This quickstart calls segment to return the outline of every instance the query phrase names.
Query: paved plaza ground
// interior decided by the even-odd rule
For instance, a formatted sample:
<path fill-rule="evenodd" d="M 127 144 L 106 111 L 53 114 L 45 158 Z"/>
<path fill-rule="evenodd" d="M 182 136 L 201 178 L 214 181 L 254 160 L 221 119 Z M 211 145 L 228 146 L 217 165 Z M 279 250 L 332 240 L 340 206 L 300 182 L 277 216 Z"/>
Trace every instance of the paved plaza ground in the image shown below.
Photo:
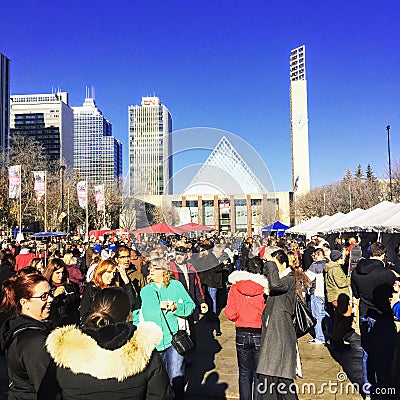
<path fill-rule="evenodd" d="M 239 399 L 238 384 L 238 374 L 235 344 L 235 333 L 234 324 L 226 319 L 221 312 L 221 325 L 222 336 L 216 337 L 213 331 L 216 325 L 203 319 L 197 324 L 198 345 L 193 356 L 192 364 L 187 368 L 187 399 L 196 400 Z M 362 352 L 358 335 L 354 333 L 350 339 L 352 350 L 344 352 L 333 352 L 330 348 L 323 345 L 311 345 L 306 342 L 312 337 L 308 335 L 299 341 L 299 348 L 302 364 L 303 378 L 295 380 L 299 390 L 299 400 L 355 400 L 363 398 L 354 390 L 351 381 L 362 388 L 362 375 L 361 362 Z"/>

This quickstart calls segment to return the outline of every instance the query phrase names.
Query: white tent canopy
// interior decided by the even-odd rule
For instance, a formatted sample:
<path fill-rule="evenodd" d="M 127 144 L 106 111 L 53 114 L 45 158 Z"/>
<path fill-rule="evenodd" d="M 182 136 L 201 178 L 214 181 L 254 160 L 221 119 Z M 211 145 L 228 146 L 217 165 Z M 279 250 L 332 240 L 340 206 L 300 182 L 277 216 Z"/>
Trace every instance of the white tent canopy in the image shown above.
<path fill-rule="evenodd" d="M 330 217 L 318 226 L 318 232 L 324 232 L 326 231 L 332 226 L 343 218 L 346 214 L 339 212 Z"/>
<path fill-rule="evenodd" d="M 288 229 L 285 233 L 288 233 L 301 234 L 303 228 L 309 224 L 311 223 L 309 222 L 315 221 L 320 219 L 320 217 L 311 217 L 311 218 L 303 222 Z"/>
<path fill-rule="evenodd" d="M 381 230 L 380 227 L 383 227 L 384 221 L 393 216 L 393 214 L 399 209 L 399 205 L 391 202 L 384 201 L 370 208 L 363 213 L 350 224 L 350 229 L 354 231 L 377 231 Z"/>
<path fill-rule="evenodd" d="M 383 232 L 393 233 L 397 233 L 400 232 L 400 204 L 396 204 L 395 208 L 391 209 L 391 214 L 386 220 L 378 222 L 374 224 L 376 229 Z"/>
<path fill-rule="evenodd" d="M 319 232 L 318 226 L 331 217 L 327 215 L 326 215 L 319 218 L 318 217 L 314 217 L 297 226 L 295 226 L 287 230 L 286 229 L 286 233 L 291 233 L 304 235 L 309 236 L 313 235 Z"/>
<path fill-rule="evenodd" d="M 400 204 L 396 204 L 388 201 L 384 201 L 366 210 L 358 208 L 346 214 L 338 213 L 332 216 L 314 217 L 302 223 L 287 230 L 286 232 L 310 236 L 320 232 L 326 234 L 340 232 L 359 232 L 363 231 L 378 232 L 400 232 Z"/>
<path fill-rule="evenodd" d="M 348 213 L 343 215 L 342 218 L 336 221 L 330 226 L 326 228 L 323 232 L 325 233 L 329 233 L 338 232 L 342 226 L 344 226 L 348 223 L 356 218 L 360 215 L 365 212 L 363 209 L 357 208 Z"/>

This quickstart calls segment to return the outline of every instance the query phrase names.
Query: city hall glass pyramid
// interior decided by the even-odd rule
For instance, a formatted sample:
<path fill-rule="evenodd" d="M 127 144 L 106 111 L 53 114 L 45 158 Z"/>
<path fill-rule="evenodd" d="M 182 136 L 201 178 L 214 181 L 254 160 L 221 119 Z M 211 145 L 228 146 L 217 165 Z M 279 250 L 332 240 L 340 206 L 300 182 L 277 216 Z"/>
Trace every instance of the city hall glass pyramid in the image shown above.
<path fill-rule="evenodd" d="M 186 194 L 231 194 L 254 193 L 261 193 L 266 192 L 265 188 L 257 177 L 226 137 L 224 135 L 220 140 L 185 191 Z"/>

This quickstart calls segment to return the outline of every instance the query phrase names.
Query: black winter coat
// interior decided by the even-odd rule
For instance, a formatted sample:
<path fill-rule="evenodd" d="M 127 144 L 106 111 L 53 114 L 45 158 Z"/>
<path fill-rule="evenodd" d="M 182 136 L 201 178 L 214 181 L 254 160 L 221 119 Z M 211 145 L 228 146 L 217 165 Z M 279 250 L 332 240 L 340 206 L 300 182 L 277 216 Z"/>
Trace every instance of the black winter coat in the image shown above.
<path fill-rule="evenodd" d="M 73 326 L 58 328 L 50 334 L 46 342 L 47 348 L 56 365 L 55 378 L 61 389 L 63 400 L 110 400 L 134 400 L 155 399 L 172 400 L 174 396 L 170 386 L 168 377 L 160 357 L 154 349 L 162 337 L 161 329 L 152 322 L 144 322 L 137 328 L 131 323 L 119 323 L 96 329 L 79 329 Z"/>
<path fill-rule="evenodd" d="M 200 277 L 201 283 L 206 285 L 207 287 L 216 288 L 223 288 L 223 278 L 222 274 L 224 266 L 224 264 L 219 261 L 212 251 L 204 257 L 199 258 L 198 265 L 198 271 L 204 271 L 200 273 Z"/>
<path fill-rule="evenodd" d="M 50 316 L 49 318 L 52 322 L 52 327 L 58 327 L 73 324 L 79 324 L 80 320 L 79 308 L 80 302 L 80 292 L 79 287 L 75 282 L 70 282 L 63 285 L 65 289 L 65 293 L 59 295 L 55 297 L 52 303 L 51 308 Z M 57 287 L 51 284 L 52 290 L 53 294 Z"/>
<path fill-rule="evenodd" d="M 9 385 L 8 400 L 35 400 L 41 398 L 46 399 L 45 392 L 42 392 L 43 386 L 41 386 L 49 364 L 50 357 L 45 348 L 45 340 L 50 330 L 49 324 L 35 319 L 23 314 L 19 316 L 8 320 L 3 323 L 0 333 L 1 349 L 6 355 L 8 367 Z"/>
<path fill-rule="evenodd" d="M 390 298 L 392 297 L 393 287 L 396 278 L 393 272 L 379 259 L 361 259 L 358 263 L 356 268 L 352 271 L 351 280 L 351 286 L 354 296 L 360 299 L 359 308 L 359 312 L 361 316 L 374 318 L 375 319 L 383 317 L 393 319 L 393 312 L 390 305 Z"/>

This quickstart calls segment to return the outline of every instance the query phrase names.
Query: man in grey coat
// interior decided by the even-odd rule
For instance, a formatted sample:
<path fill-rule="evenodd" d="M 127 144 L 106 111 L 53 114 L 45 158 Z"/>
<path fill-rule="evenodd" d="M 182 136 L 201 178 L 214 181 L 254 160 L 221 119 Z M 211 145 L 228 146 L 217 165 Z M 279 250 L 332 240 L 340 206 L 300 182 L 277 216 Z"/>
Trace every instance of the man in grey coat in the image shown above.
<path fill-rule="evenodd" d="M 262 339 L 257 373 L 260 374 L 258 393 L 258 400 L 267 400 L 278 399 L 293 400 L 298 399 L 294 382 L 296 375 L 296 349 L 297 339 L 293 323 L 293 319 L 296 291 L 295 279 L 289 266 L 289 262 L 286 253 L 281 249 L 270 254 L 266 253 L 266 260 L 265 268 L 269 283 L 270 291 L 262 317 Z"/>

